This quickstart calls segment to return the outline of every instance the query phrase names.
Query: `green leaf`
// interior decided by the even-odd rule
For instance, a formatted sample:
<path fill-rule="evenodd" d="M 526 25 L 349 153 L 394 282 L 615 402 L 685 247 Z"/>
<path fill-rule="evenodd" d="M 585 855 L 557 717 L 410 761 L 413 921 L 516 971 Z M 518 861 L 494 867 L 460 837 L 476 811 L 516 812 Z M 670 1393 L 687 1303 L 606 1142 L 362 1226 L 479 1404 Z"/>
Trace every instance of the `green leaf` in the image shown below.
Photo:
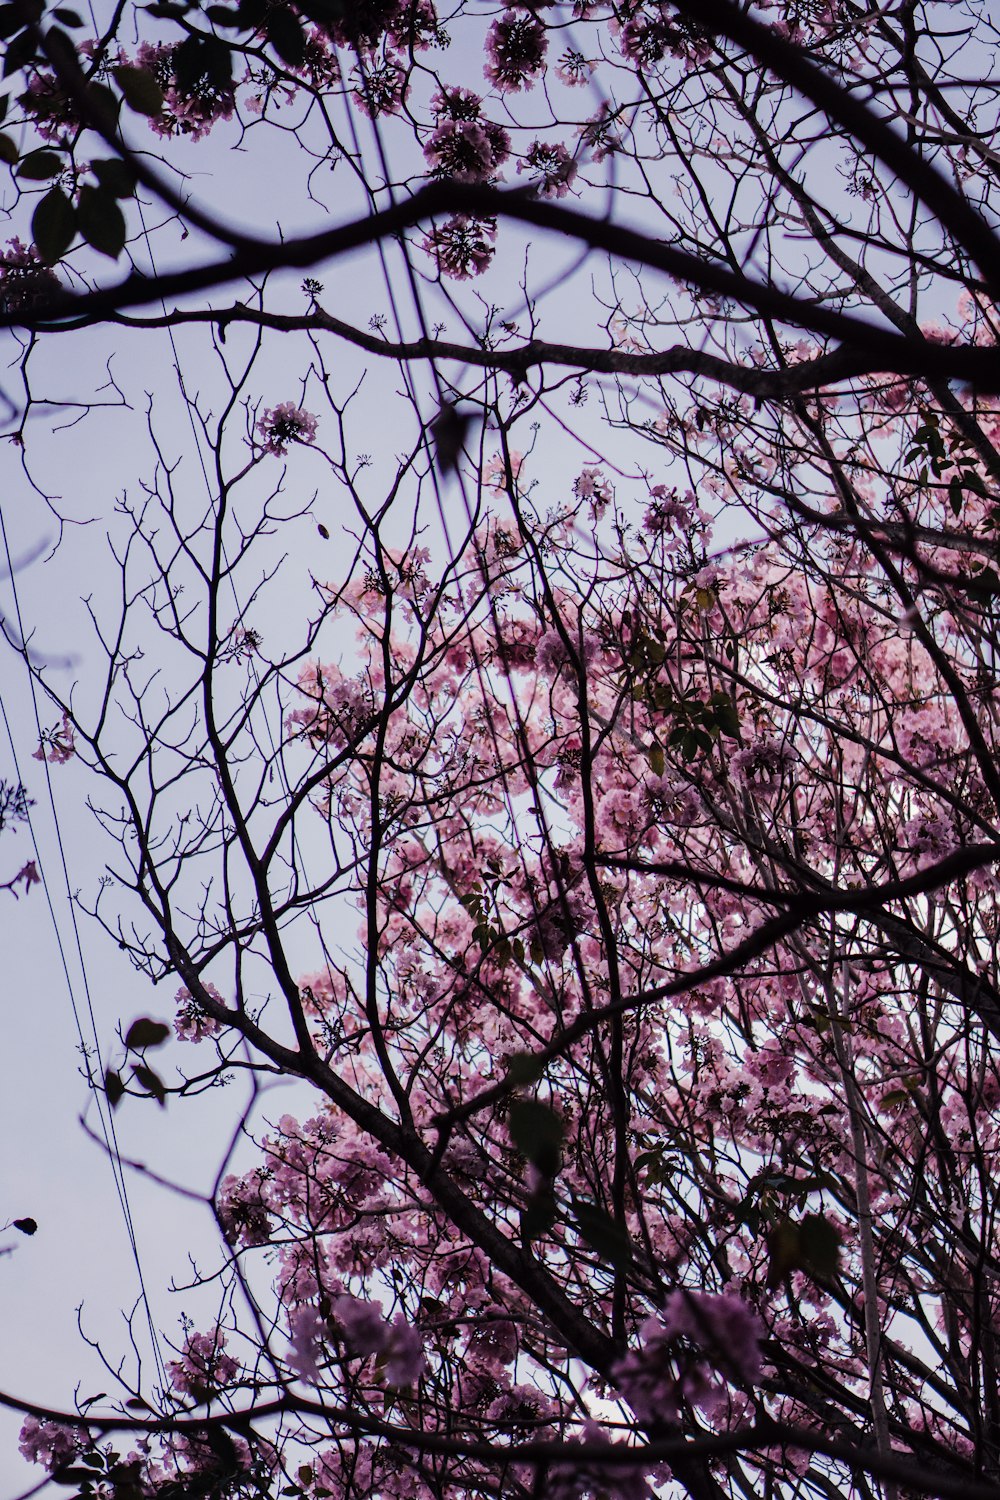
<path fill-rule="evenodd" d="M 133 1073 L 136 1079 L 157 1101 L 161 1107 L 165 1106 L 166 1092 L 163 1082 L 153 1070 L 143 1064 L 136 1064 L 133 1069 Z"/>
<path fill-rule="evenodd" d="M 518 1151 L 546 1177 L 551 1178 L 558 1173 L 561 1163 L 561 1148 L 565 1133 L 564 1122 L 551 1107 L 536 1100 L 519 1100 L 512 1101 L 508 1116 L 508 1130 Z"/>
<path fill-rule="evenodd" d="M 607 1260 L 619 1271 L 626 1271 L 633 1262 L 632 1245 L 626 1232 L 598 1205 L 574 1198 L 573 1203 L 574 1218 L 581 1235 L 603 1260 Z"/>
<path fill-rule="evenodd" d="M 80 189 L 77 207 L 77 221 L 81 232 L 88 243 L 96 250 L 112 258 L 117 258 L 124 246 L 126 235 L 126 225 L 124 217 L 113 194 L 103 189 L 85 185 Z"/>
<path fill-rule="evenodd" d="M 92 160 L 91 168 L 101 188 L 120 199 L 131 197 L 135 191 L 137 179 L 133 168 L 126 162 L 119 158 Z"/>
<path fill-rule="evenodd" d="M 507 1061 L 507 1080 L 513 1087 L 520 1087 L 530 1085 L 538 1081 L 544 1073 L 546 1064 L 540 1061 L 532 1052 L 519 1052 L 511 1055 Z"/>
<path fill-rule="evenodd" d="M 170 1035 L 170 1028 L 167 1024 L 143 1017 L 134 1021 L 127 1032 L 124 1045 L 131 1050 L 141 1050 L 162 1045 Z"/>
<path fill-rule="evenodd" d="M 62 188 L 55 186 L 39 201 L 32 218 L 32 233 L 34 241 L 42 260 L 51 266 L 59 261 L 70 247 L 76 235 L 76 216 L 72 203 Z"/>
<path fill-rule="evenodd" d="M 665 757 L 663 748 L 659 745 L 655 745 L 647 751 L 647 757 L 651 770 L 655 776 L 660 777 L 664 776 L 665 766 Z"/>
<path fill-rule="evenodd" d="M 0 134 L 0 160 L 9 164 L 14 164 L 18 160 L 19 152 L 15 142 L 7 134 Z"/>
<path fill-rule="evenodd" d="M 40 149 L 31 152 L 21 160 L 17 173 L 18 177 L 30 180 L 45 180 L 51 178 L 61 172 L 63 165 L 61 157 L 51 150 Z"/>
<path fill-rule="evenodd" d="M 125 1086 L 119 1074 L 115 1071 L 108 1069 L 105 1073 L 104 1085 L 107 1098 L 112 1108 L 116 1108 L 125 1092 Z"/>
<path fill-rule="evenodd" d="M 121 65 L 113 68 L 113 75 L 128 106 L 135 112 L 148 116 L 157 116 L 162 112 L 164 99 L 160 86 L 150 69 L 125 65 Z"/>

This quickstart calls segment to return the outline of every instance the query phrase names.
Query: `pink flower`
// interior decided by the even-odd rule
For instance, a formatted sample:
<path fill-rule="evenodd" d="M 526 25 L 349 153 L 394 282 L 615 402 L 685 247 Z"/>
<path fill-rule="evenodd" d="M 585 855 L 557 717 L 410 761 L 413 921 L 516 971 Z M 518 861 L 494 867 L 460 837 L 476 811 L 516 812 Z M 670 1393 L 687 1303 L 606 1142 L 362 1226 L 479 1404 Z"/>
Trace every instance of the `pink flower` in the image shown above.
<path fill-rule="evenodd" d="M 729 769 L 734 779 L 748 789 L 764 796 L 772 795 L 779 790 L 786 774 L 796 761 L 794 755 L 788 746 L 779 741 L 760 740 L 735 752 L 729 761 Z"/>
<path fill-rule="evenodd" d="M 221 1030 L 221 1023 L 207 1013 L 187 988 L 183 986 L 177 993 L 175 998 L 179 1008 L 174 1020 L 174 1028 L 177 1038 L 182 1041 L 196 1042 L 217 1036 Z M 221 1005 L 225 1003 L 216 987 L 210 983 L 206 983 L 202 986 L 208 994 Z"/>
<path fill-rule="evenodd" d="M 43 264 L 34 246 L 26 246 L 16 237 L 9 241 L 6 248 L 0 252 L 0 311 L 7 313 L 29 309 L 52 299 L 60 290 L 60 284 L 53 271 Z"/>
<path fill-rule="evenodd" d="M 333 1298 L 333 1312 L 342 1330 L 346 1342 L 354 1353 L 366 1356 L 383 1351 L 386 1346 L 388 1329 L 382 1310 L 377 1304 L 346 1294 Z"/>
<path fill-rule="evenodd" d="M 526 155 L 518 164 L 518 173 L 533 172 L 537 178 L 536 190 L 543 196 L 560 198 L 568 194 L 577 173 L 577 163 L 562 144 L 549 144 L 536 140 L 529 149 Z"/>
<path fill-rule="evenodd" d="M 317 418 L 289 401 L 265 411 L 263 416 L 255 425 L 264 440 L 264 450 L 276 456 L 284 456 L 290 443 L 297 442 L 311 444 L 316 440 Z"/>
<path fill-rule="evenodd" d="M 617 1362 L 610 1372 L 616 1384 L 641 1421 L 676 1420 L 684 1400 L 700 1407 L 710 1415 L 724 1394 L 718 1376 L 750 1384 L 760 1375 L 762 1326 L 755 1312 L 735 1294 L 706 1295 L 679 1288 L 668 1297 L 662 1314 L 649 1317 L 640 1329 L 642 1345 Z"/>
<path fill-rule="evenodd" d="M 385 1348 L 386 1357 L 385 1372 L 387 1383 L 396 1387 L 410 1387 L 420 1379 L 426 1364 L 423 1347 L 423 1342 L 417 1329 L 408 1323 L 401 1312 L 394 1319 Z"/>
<path fill-rule="evenodd" d="M 304 1380 L 313 1384 L 318 1383 L 319 1377 L 317 1358 L 323 1343 L 322 1335 L 325 1325 L 316 1308 L 310 1304 L 304 1304 L 293 1309 L 289 1316 L 291 1336 L 288 1364 Z"/>
<path fill-rule="evenodd" d="M 352 76 L 358 80 L 354 90 L 354 97 L 361 112 L 374 120 L 385 114 L 391 115 L 399 113 L 409 93 L 409 85 L 407 76 L 403 69 L 392 62 L 386 61 L 378 66 L 354 69 Z"/>
<path fill-rule="evenodd" d="M 223 1179 L 219 1191 L 217 1214 L 227 1241 L 231 1246 L 249 1248 L 264 1245 L 270 1241 L 273 1227 L 269 1214 L 271 1202 L 267 1187 L 268 1179 L 262 1169 L 257 1169 L 240 1178 L 232 1174 Z"/>
<path fill-rule="evenodd" d="M 509 9 L 493 23 L 487 36 L 486 49 L 490 60 L 484 69 L 484 76 L 501 92 L 517 92 L 534 80 L 543 69 L 548 40 L 543 25 L 533 16 L 518 16 Z"/>
<path fill-rule="evenodd" d="M 216 1327 L 207 1333 L 191 1333 L 186 1337 L 180 1359 L 169 1364 L 171 1382 L 175 1389 L 190 1396 L 200 1403 L 206 1402 L 221 1389 L 232 1384 L 239 1373 L 239 1364 L 230 1356 L 225 1354 L 226 1338 L 222 1330 Z"/>
<path fill-rule="evenodd" d="M 423 241 L 421 248 L 435 258 L 440 273 L 455 279 L 465 279 L 482 274 L 492 261 L 497 230 L 496 219 L 476 219 L 463 215 L 454 215 L 442 224 L 433 228 Z"/>
<path fill-rule="evenodd" d="M 391 1325 L 386 1320 L 379 1305 L 346 1294 L 333 1298 L 333 1312 L 343 1331 L 345 1341 L 354 1354 L 365 1357 L 374 1354 L 383 1355 L 386 1381 L 393 1386 L 409 1386 L 419 1379 L 425 1366 L 423 1343 L 418 1331 L 399 1313 Z"/>
<path fill-rule="evenodd" d="M 580 53 L 572 49 L 563 54 L 556 68 L 556 75 L 567 87 L 580 87 L 586 85 L 596 67 L 596 62 L 587 59 Z"/>
<path fill-rule="evenodd" d="M 424 144 L 424 155 L 429 167 L 436 176 L 469 183 L 486 181 L 494 177 L 510 154 L 510 139 L 506 130 L 490 122 L 477 119 L 462 119 L 446 118 L 439 123 Z"/>
<path fill-rule="evenodd" d="M 40 744 L 31 758 L 52 764 L 63 764 L 72 759 L 75 753 L 75 740 L 73 728 L 67 712 L 64 711 L 60 727 L 43 732 Z"/>
<path fill-rule="evenodd" d="M 90 1446 L 89 1438 L 85 1429 L 27 1415 L 21 1427 L 19 1437 L 19 1451 L 27 1461 L 39 1464 L 51 1472 L 65 1466 L 82 1450 Z"/>
<path fill-rule="evenodd" d="M 235 109 L 235 96 L 232 86 L 220 86 L 207 75 L 200 77 L 188 91 L 180 89 L 174 70 L 174 55 L 176 48 L 170 45 L 143 43 L 138 49 L 134 65 L 151 71 L 162 89 L 164 103 L 161 112 L 149 118 L 149 124 L 154 133 L 162 137 L 184 136 L 196 141 L 205 136 L 217 121 L 231 119 Z M 120 61 L 128 63 L 123 55 Z"/>

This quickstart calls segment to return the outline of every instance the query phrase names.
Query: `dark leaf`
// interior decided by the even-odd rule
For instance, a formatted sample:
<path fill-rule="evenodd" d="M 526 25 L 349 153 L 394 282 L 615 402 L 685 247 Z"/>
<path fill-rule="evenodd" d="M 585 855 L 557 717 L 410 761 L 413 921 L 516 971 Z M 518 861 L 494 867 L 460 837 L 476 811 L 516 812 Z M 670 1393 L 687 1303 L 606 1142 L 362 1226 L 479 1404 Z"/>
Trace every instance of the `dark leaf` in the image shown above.
<path fill-rule="evenodd" d="M 211 21 L 213 25 L 224 28 L 232 28 L 239 29 L 244 23 L 239 11 L 232 6 L 221 4 L 211 4 L 205 8 L 205 15 Z"/>
<path fill-rule="evenodd" d="M 15 142 L 8 136 L 4 134 L 0 134 L 0 160 L 9 164 L 13 164 L 18 160 L 19 152 Z"/>
<path fill-rule="evenodd" d="M 799 1227 L 801 1268 L 809 1274 L 820 1279 L 829 1279 L 835 1275 L 838 1269 L 841 1237 L 836 1227 L 821 1214 L 809 1214 L 804 1217 Z"/>
<path fill-rule="evenodd" d="M 527 1248 L 532 1242 L 550 1229 L 556 1219 L 556 1204 L 551 1190 L 544 1188 L 532 1194 L 521 1214 L 520 1221 L 522 1243 Z"/>
<path fill-rule="evenodd" d="M 457 469 L 458 462 L 473 415 L 471 412 L 460 412 L 453 404 L 445 402 L 430 426 L 430 435 L 433 443 L 438 469 L 445 476 Z"/>
<path fill-rule="evenodd" d="M 51 150 L 40 149 L 31 152 L 21 160 L 17 173 L 19 177 L 30 180 L 45 180 L 57 175 L 62 170 L 63 164 L 61 157 Z"/>
<path fill-rule="evenodd" d="M 133 1073 L 136 1079 L 163 1108 L 166 1098 L 166 1091 L 163 1082 L 153 1070 L 143 1064 L 136 1064 L 133 1069 Z"/>
<path fill-rule="evenodd" d="M 13 39 L 6 50 L 3 67 L 3 76 L 8 77 L 17 72 L 34 58 L 36 50 L 35 36 L 31 31 L 25 30 Z"/>
<path fill-rule="evenodd" d="M 96 250 L 112 258 L 117 258 L 124 246 L 126 235 L 126 225 L 124 217 L 114 196 L 103 189 L 84 185 L 80 190 L 77 208 L 77 221 L 81 232 L 88 243 Z"/>
<path fill-rule="evenodd" d="M 72 74 L 80 75 L 80 64 L 75 44 L 68 34 L 57 27 L 50 27 L 46 34 L 45 38 L 51 61 L 57 66 L 65 69 Z"/>
<path fill-rule="evenodd" d="M 281 59 L 291 67 L 297 67 L 305 58 L 305 39 L 301 25 L 290 10 L 281 6 L 276 6 L 267 14 L 266 27 L 267 40 Z"/>
<path fill-rule="evenodd" d="M 561 1162 L 561 1147 L 565 1133 L 564 1123 L 551 1107 L 536 1100 L 514 1100 L 509 1109 L 508 1126 L 511 1137 L 518 1151 L 546 1177 L 551 1178 L 558 1173 Z"/>
<path fill-rule="evenodd" d="M 59 261 L 70 247 L 76 235 L 76 215 L 71 201 L 59 186 L 53 188 L 39 201 L 32 218 L 32 233 L 34 241 L 42 260 L 51 265 Z"/>
<path fill-rule="evenodd" d="M 84 24 L 77 12 L 67 7 L 58 7 L 52 13 L 54 18 L 60 25 L 75 29 L 80 27 Z"/>
<path fill-rule="evenodd" d="M 769 1287 L 777 1287 L 794 1270 L 800 1266 L 799 1227 L 789 1219 L 783 1218 L 768 1231 L 767 1242 L 769 1265 L 767 1283 Z"/>
<path fill-rule="evenodd" d="M 117 198 L 128 198 L 134 194 L 137 179 L 134 171 L 128 163 L 118 157 L 91 161 L 91 170 L 96 177 L 100 186 Z"/>
<path fill-rule="evenodd" d="M 330 535 L 329 530 L 321 523 L 317 525 L 317 530 L 319 534 L 324 540 L 328 540 Z"/>
<path fill-rule="evenodd" d="M 111 1069 L 105 1071 L 105 1091 L 112 1110 L 116 1107 L 125 1093 L 125 1087 L 119 1074 Z"/>
<path fill-rule="evenodd" d="M 143 1017 L 134 1021 L 126 1034 L 125 1045 L 131 1050 L 141 1050 L 162 1045 L 172 1033 L 168 1024 Z"/>
<path fill-rule="evenodd" d="M 631 1265 L 633 1258 L 631 1242 L 625 1231 L 599 1206 L 574 1198 L 573 1211 L 577 1226 L 582 1236 L 601 1258 L 610 1262 L 616 1269 L 624 1271 Z"/>
<path fill-rule="evenodd" d="M 24 25 L 25 19 L 25 13 L 21 6 L 13 4 L 2 4 L 0 8 L 0 40 L 5 40 L 19 32 Z"/>
<path fill-rule="evenodd" d="M 149 116 L 158 116 L 162 111 L 164 99 L 162 91 L 152 71 L 144 68 L 123 65 L 114 68 L 113 75 L 128 106 L 135 112 Z"/>
<path fill-rule="evenodd" d="M 111 88 L 104 84 L 93 82 L 88 85 L 87 92 L 88 100 L 91 106 L 100 116 L 104 116 L 111 127 L 116 126 L 121 109 L 121 101 Z"/>
<path fill-rule="evenodd" d="M 184 93 L 193 93 L 204 83 L 217 90 L 224 91 L 233 87 L 232 57 L 229 45 L 219 38 L 202 34 L 192 34 L 180 43 L 173 54 L 173 68 L 179 86 Z"/>
<path fill-rule="evenodd" d="M 13 1227 L 22 1233 L 28 1236 L 32 1236 L 37 1232 L 38 1224 L 33 1218 L 27 1217 L 20 1219 L 13 1220 Z"/>
<path fill-rule="evenodd" d="M 511 1054 L 507 1061 L 507 1082 L 516 1087 L 526 1086 L 536 1082 L 541 1078 L 545 1070 L 545 1063 L 541 1062 L 534 1054 L 525 1052 Z"/>

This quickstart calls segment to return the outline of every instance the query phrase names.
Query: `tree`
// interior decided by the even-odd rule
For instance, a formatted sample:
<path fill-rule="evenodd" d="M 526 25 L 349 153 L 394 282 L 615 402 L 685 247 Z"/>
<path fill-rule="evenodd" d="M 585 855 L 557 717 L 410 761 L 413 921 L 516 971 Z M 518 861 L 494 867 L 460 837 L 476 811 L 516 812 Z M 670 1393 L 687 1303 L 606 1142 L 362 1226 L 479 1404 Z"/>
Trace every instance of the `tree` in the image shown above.
<path fill-rule="evenodd" d="M 110 869 L 92 912 L 141 975 L 175 993 L 174 1037 L 200 1047 L 189 1067 L 159 1019 L 123 1017 L 121 1058 L 102 1080 L 111 1107 L 137 1095 L 164 1104 L 244 1074 L 256 1093 L 218 1157 L 216 1319 L 189 1332 L 164 1381 L 70 1413 L 3 1398 L 26 1413 L 21 1450 L 86 1495 L 281 1493 L 291 1497 L 720 1494 L 996 1495 L 1000 1458 L 997 1215 L 1000 983 L 996 962 L 998 450 L 993 30 L 973 8 L 837 3 L 746 11 L 727 2 L 432 9 L 426 0 L 117 8 L 92 35 L 71 10 L 5 6 L 14 222 L 31 221 L 3 260 L 4 320 L 19 340 L 24 390 L 14 425 L 28 476 L 45 492 L 31 415 L 37 360 L 75 340 L 175 332 L 187 435 L 154 390 L 147 412 L 152 464 L 109 526 L 120 583 L 89 603 L 105 671 L 68 690 L 40 656 L 24 654 L 61 727 L 55 745 L 93 768 Z M 195 163 L 237 171 L 237 144 L 280 195 L 288 232 L 251 234 L 176 185 Z M 362 325 L 357 282 L 335 260 L 359 248 L 382 263 L 389 314 Z M 264 1090 L 270 1077 L 300 1079 L 312 1102 L 269 1121 Z M 305 372 L 273 398 L 278 333 L 296 334 Z M 376 400 L 341 355 L 352 344 L 369 358 Z M 178 269 L 155 270 L 181 232 L 191 238 Z M 334 290 L 286 276 L 325 262 Z M 129 397 L 116 373 L 108 397 L 124 423 Z"/>

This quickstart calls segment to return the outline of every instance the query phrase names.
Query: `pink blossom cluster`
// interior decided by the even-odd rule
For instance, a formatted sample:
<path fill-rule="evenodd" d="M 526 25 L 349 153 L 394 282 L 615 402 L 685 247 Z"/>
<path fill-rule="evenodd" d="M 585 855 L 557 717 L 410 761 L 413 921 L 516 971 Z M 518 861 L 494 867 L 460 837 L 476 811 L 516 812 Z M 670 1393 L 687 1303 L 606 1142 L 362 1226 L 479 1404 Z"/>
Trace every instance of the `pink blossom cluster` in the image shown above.
<path fill-rule="evenodd" d="M 25 93 L 21 95 L 18 102 L 33 122 L 38 135 L 44 140 L 55 143 L 64 139 L 67 132 L 78 129 L 80 124 L 79 111 L 55 76 L 47 71 L 39 70 L 32 73 Z"/>
<path fill-rule="evenodd" d="M 14 236 L 0 252 L 0 310 L 11 312 L 29 309 L 49 300 L 60 291 L 60 283 L 52 270 L 42 262 L 35 247 L 26 245 L 18 238 Z"/>
<path fill-rule="evenodd" d="M 121 62 L 150 71 L 160 86 L 163 96 L 163 108 L 156 114 L 149 116 L 149 127 L 160 137 L 184 136 L 196 142 L 204 137 L 218 121 L 231 119 L 235 110 L 235 94 L 232 88 L 221 88 L 204 76 L 191 92 L 185 92 L 178 84 L 173 65 L 175 46 L 142 42 L 133 61 L 122 55 Z"/>
<path fill-rule="evenodd" d="M 26 1460 L 40 1465 L 52 1472 L 71 1463 L 77 1454 L 90 1446 L 89 1437 L 85 1429 L 50 1420 L 29 1415 L 22 1424 L 19 1437 L 19 1451 Z"/>
<path fill-rule="evenodd" d="M 31 754 L 34 759 L 52 764 L 65 764 L 75 756 L 75 736 L 73 726 L 68 713 L 64 711 L 60 725 L 43 733 L 39 747 Z"/>
<path fill-rule="evenodd" d="M 218 1036 L 221 1030 L 221 1023 L 209 1014 L 186 987 L 180 987 L 175 997 L 178 1008 L 174 1021 L 174 1028 L 177 1038 L 182 1041 L 197 1042 Z M 203 987 L 207 994 L 221 1005 L 225 1003 L 216 987 L 210 982 L 205 982 Z"/>
<path fill-rule="evenodd" d="M 796 757 L 788 744 L 773 740 L 761 739 L 742 747 L 733 754 L 729 763 L 729 769 L 734 779 L 749 790 L 761 795 L 772 795 L 778 791 L 794 765 Z"/>
<path fill-rule="evenodd" d="M 209 1400 L 237 1380 L 240 1370 L 238 1362 L 225 1352 L 226 1336 L 220 1328 L 216 1327 L 205 1333 L 192 1332 L 186 1336 L 179 1360 L 170 1362 L 168 1367 L 172 1384 L 175 1389 L 201 1403 Z"/>
<path fill-rule="evenodd" d="M 577 163 L 562 143 L 551 143 L 535 140 L 518 162 L 517 171 L 531 175 L 537 190 L 542 197 L 562 198 L 570 192 L 578 170 Z"/>
<path fill-rule="evenodd" d="M 548 40 L 544 25 L 533 15 L 519 15 L 508 9 L 491 24 L 486 41 L 487 63 L 484 69 L 484 77 L 501 93 L 516 92 L 532 84 L 544 68 Z"/>
<path fill-rule="evenodd" d="M 640 1331 L 641 1344 L 613 1366 L 612 1378 L 641 1421 L 677 1420 L 683 1402 L 689 1402 L 711 1415 L 726 1398 L 719 1377 L 751 1385 L 760 1374 L 762 1326 L 756 1313 L 736 1294 L 707 1295 L 679 1288 L 668 1296 L 662 1312 L 647 1319 Z"/>
<path fill-rule="evenodd" d="M 434 258 L 440 273 L 453 279 L 462 280 L 481 275 L 489 266 L 494 256 L 497 227 L 495 219 L 480 219 L 462 215 L 453 215 L 430 231 L 422 242 L 421 248 Z"/>
<path fill-rule="evenodd" d="M 265 451 L 276 456 L 284 456 L 290 443 L 311 444 L 315 442 L 317 427 L 317 417 L 300 408 L 293 402 L 287 401 L 265 411 L 256 424 L 256 431 L 260 433 Z"/>
<path fill-rule="evenodd" d="M 436 124 L 424 143 L 424 156 L 433 175 L 461 182 L 485 182 L 494 180 L 510 154 L 510 136 L 503 127 L 481 117 L 478 97 L 464 89 L 445 89 L 435 96 L 438 107 Z"/>
<path fill-rule="evenodd" d="M 426 1363 L 423 1342 L 418 1331 L 409 1323 L 401 1311 L 390 1324 L 377 1303 L 343 1293 L 332 1298 L 331 1311 L 333 1322 L 352 1355 L 366 1359 L 375 1355 L 388 1385 L 399 1388 L 412 1386 L 422 1376 Z M 314 1307 L 306 1305 L 295 1309 L 290 1316 L 291 1341 L 290 1364 L 303 1378 L 315 1383 L 319 1377 L 318 1360 L 327 1335 L 326 1323 Z"/>

